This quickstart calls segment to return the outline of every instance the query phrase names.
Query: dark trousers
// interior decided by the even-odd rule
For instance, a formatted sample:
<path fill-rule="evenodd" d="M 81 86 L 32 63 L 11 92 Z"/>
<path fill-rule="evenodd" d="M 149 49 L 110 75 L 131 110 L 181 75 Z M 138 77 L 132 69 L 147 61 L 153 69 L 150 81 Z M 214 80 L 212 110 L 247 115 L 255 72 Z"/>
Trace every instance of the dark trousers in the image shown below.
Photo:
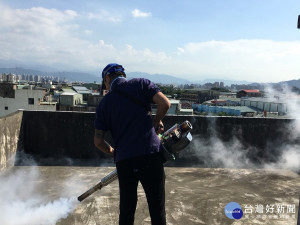
<path fill-rule="evenodd" d="M 120 206 L 119 225 L 134 225 L 134 216 L 136 208 L 138 198 L 137 197 L 137 192 L 138 182 L 140 181 L 142 185 L 145 192 L 148 204 L 149 211 L 151 219 L 152 225 L 166 225 L 165 204 L 165 175 L 164 171 L 163 162 L 160 154 L 156 153 L 147 156 L 139 157 L 121 161 L 116 164 L 118 174 L 120 194 Z"/>

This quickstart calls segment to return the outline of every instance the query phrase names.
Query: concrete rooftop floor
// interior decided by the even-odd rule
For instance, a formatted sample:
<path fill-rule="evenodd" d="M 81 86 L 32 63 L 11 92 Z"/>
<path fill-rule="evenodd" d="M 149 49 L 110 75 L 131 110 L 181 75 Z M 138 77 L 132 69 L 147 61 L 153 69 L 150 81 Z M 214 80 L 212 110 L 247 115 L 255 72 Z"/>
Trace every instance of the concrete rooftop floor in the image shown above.
<path fill-rule="evenodd" d="M 166 167 L 166 208 L 168 225 L 192 225 L 196 224 L 223 225 L 231 224 L 236 225 L 247 224 L 293 225 L 297 224 L 300 184 L 299 175 L 290 171 L 277 170 L 245 169 L 229 169 Z M 39 204 L 49 204 L 46 202 L 52 202 L 61 198 L 71 198 L 71 204 L 74 209 L 60 219 L 58 218 L 51 222 L 40 224 L 75 225 L 109 225 L 118 224 L 118 206 L 119 202 L 118 181 L 114 182 L 95 193 L 80 203 L 76 201 L 77 197 L 97 183 L 114 168 L 110 167 L 22 167 L 15 167 L 0 172 L 0 183 L 4 182 L 8 185 L 20 185 L 17 189 L 12 187 L 5 189 L 1 188 L 0 199 L 4 199 L 4 206 L 0 207 L 1 214 L 6 215 L 6 220 L 0 218 L 0 225 L 27 225 L 27 223 L 16 222 L 4 223 L 10 220 L 9 216 L 16 217 L 13 221 L 18 221 L 18 216 L 23 213 L 13 209 L 16 215 L 11 215 L 11 204 L 18 200 L 15 196 L 20 196 L 23 202 L 35 197 L 41 199 L 34 205 L 39 208 Z M 138 195 L 139 199 L 136 214 L 135 225 L 146 225 L 151 224 L 144 192 L 140 185 Z M 240 220 L 233 220 L 226 217 L 224 212 L 225 206 L 230 202 L 238 202 L 242 207 L 244 214 Z M 273 204 L 276 211 L 276 204 L 285 207 L 284 213 L 266 213 L 266 206 Z M 255 213 L 255 205 L 263 205 L 264 213 Z M 286 213 L 287 205 L 295 205 L 295 212 Z M 252 214 L 245 211 L 245 205 L 254 207 Z M 39 213 L 39 218 L 54 216 L 45 212 Z M 15 193 L 11 200 L 7 195 L 10 191 Z M 38 220 L 32 219 L 31 225 L 39 224 Z"/>

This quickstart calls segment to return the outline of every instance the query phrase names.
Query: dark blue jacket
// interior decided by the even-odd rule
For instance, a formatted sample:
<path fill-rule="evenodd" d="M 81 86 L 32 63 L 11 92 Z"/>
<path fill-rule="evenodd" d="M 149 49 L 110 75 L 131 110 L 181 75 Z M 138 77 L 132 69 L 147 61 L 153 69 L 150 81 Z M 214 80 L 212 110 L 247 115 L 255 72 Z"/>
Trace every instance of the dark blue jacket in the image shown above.
<path fill-rule="evenodd" d="M 142 102 L 150 111 L 153 96 L 161 90 L 157 86 L 150 81 L 143 78 L 127 80 L 123 78 L 118 78 L 112 83 L 111 90 L 102 100 L 99 104 L 96 111 L 95 128 L 101 130 L 106 131 L 110 130 L 114 141 L 114 159 L 115 163 L 122 160 L 154 153 L 158 152 L 161 147 L 161 144 L 158 137 L 155 132 L 152 122 L 152 118 L 145 109 L 127 98 L 113 91 L 118 89 L 128 94 Z"/>

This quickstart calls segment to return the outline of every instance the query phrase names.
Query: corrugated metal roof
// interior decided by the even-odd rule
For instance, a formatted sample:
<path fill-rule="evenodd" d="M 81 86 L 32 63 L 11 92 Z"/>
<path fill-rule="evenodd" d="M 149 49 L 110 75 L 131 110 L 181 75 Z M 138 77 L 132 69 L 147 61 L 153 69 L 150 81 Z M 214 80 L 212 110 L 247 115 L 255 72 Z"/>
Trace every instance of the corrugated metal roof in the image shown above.
<path fill-rule="evenodd" d="M 226 108 L 231 109 L 238 110 L 242 113 L 249 113 L 247 112 L 252 113 L 256 112 L 258 111 L 250 107 L 246 106 L 231 106 L 233 107 L 228 106 L 224 106 L 221 108 Z"/>
<path fill-rule="evenodd" d="M 66 93 L 77 93 L 73 90 L 68 88 L 62 88 L 63 92 Z"/>
<path fill-rule="evenodd" d="M 284 99 L 268 98 L 243 98 L 242 101 L 258 102 L 276 103 L 281 104 L 286 104 L 287 102 L 287 100 L 291 101 L 288 99 Z"/>
<path fill-rule="evenodd" d="M 79 94 L 80 93 L 72 92 L 65 92 L 60 95 L 66 96 L 70 96 Z"/>
<path fill-rule="evenodd" d="M 91 91 L 77 91 L 77 93 L 84 94 L 91 94 Z"/>
<path fill-rule="evenodd" d="M 84 91 L 89 90 L 85 87 L 81 86 L 73 86 L 73 89 L 78 90 Z"/>

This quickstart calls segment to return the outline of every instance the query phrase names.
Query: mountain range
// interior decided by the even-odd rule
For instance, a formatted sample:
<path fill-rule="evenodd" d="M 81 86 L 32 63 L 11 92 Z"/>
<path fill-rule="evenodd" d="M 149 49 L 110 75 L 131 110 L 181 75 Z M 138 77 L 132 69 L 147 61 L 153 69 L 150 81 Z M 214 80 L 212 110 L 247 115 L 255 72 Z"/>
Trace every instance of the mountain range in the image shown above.
<path fill-rule="evenodd" d="M 7 73 L 5 74 L 11 73 L 19 75 L 33 75 L 48 76 L 61 77 L 66 79 L 69 81 L 76 81 L 90 83 L 95 82 L 100 83 L 102 79 L 100 72 L 98 74 L 74 71 L 48 72 L 37 70 L 31 69 L 27 69 L 20 67 L 16 67 L 14 68 L 0 68 L 0 74 Z M 178 85 L 183 84 L 201 84 L 219 82 L 224 82 L 225 85 L 237 84 L 239 85 L 243 84 L 256 86 L 259 85 L 265 85 L 262 83 L 253 83 L 245 81 L 234 80 L 216 79 L 208 79 L 196 81 L 192 81 L 185 79 L 165 74 L 150 74 L 143 72 L 129 72 L 125 74 L 127 74 L 127 78 L 131 79 L 132 78 L 146 78 L 150 80 L 155 83 L 166 84 L 174 84 Z M 287 84 L 288 86 L 300 88 L 300 79 L 296 80 L 283 81 L 278 83 L 271 83 L 276 85 Z"/>

